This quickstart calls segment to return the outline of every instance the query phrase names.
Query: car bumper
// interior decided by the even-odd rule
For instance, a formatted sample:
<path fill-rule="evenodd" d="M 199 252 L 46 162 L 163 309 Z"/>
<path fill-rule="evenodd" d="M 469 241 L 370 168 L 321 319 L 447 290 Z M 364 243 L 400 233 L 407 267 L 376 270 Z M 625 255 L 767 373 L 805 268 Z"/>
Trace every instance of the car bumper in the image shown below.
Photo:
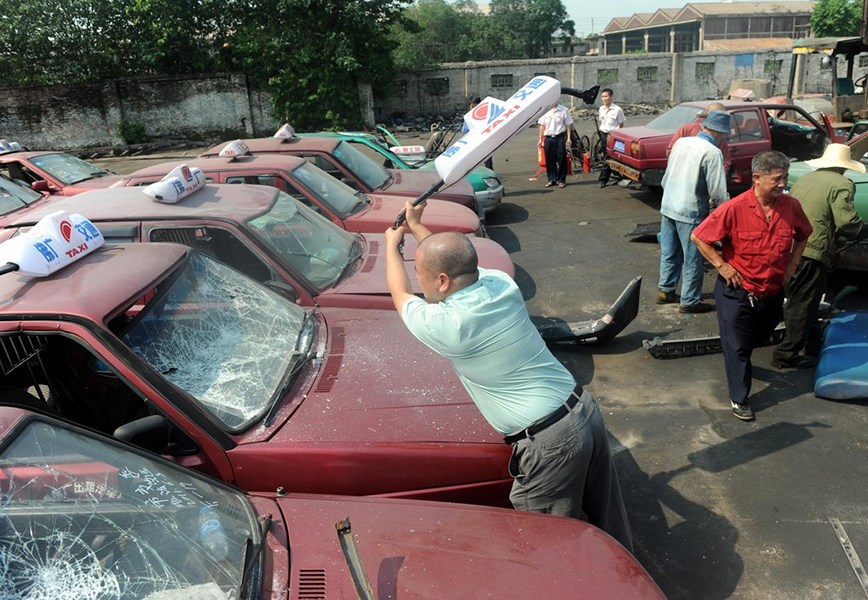
<path fill-rule="evenodd" d="M 499 206 L 505 193 L 504 186 L 501 184 L 500 186 L 493 188 L 487 188 L 484 190 L 478 190 L 474 192 L 477 205 L 481 211 L 487 213 L 492 211 Z"/>
<path fill-rule="evenodd" d="M 643 184 L 647 186 L 661 186 L 664 171 L 659 169 L 653 169 L 639 170 L 620 162 L 612 159 L 608 159 L 607 164 L 611 170 L 617 172 L 623 177 Z"/>

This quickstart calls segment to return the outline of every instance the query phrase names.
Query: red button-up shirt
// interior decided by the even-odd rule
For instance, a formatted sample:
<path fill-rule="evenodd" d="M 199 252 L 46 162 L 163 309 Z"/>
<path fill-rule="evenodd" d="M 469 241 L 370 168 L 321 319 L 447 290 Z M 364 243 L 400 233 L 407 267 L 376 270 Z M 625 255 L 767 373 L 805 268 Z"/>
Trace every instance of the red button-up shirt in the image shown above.
<path fill-rule="evenodd" d="M 797 199 L 783 193 L 775 199 L 771 219 L 767 219 L 754 191 L 750 189 L 737 197 L 720 205 L 692 232 L 697 238 L 708 244 L 721 241 L 723 260 L 731 264 L 742 276 L 744 289 L 760 298 L 768 297 L 777 293 L 783 288 L 785 270 L 791 254 L 793 242 L 806 240 L 813 230 Z"/>

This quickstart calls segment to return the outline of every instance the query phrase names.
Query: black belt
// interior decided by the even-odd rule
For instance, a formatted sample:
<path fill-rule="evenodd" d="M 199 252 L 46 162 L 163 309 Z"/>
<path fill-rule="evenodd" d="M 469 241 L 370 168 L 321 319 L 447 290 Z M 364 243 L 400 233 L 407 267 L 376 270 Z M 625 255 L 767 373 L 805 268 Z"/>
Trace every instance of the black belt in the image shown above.
<path fill-rule="evenodd" d="M 582 386 L 577 386 L 564 404 L 560 406 L 547 416 L 541 420 L 518 432 L 504 437 L 504 442 L 510 445 L 522 439 L 530 438 L 556 423 L 569 413 L 572 408 L 574 408 L 583 393 Z"/>

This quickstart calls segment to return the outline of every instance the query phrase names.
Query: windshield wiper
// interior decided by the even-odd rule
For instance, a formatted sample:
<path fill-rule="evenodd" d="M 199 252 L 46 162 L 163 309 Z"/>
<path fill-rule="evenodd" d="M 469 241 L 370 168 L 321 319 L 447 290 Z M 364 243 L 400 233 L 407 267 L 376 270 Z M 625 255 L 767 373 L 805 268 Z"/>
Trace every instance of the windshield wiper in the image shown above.
<path fill-rule="evenodd" d="M 281 384 L 276 389 L 270 401 L 270 407 L 263 422 L 264 426 L 270 426 L 280 405 L 280 401 L 287 389 L 303 366 L 313 357 L 313 345 L 316 329 L 316 322 L 313 317 L 315 310 L 313 308 L 305 312 L 305 317 L 299 332 L 295 347 L 290 357 L 297 359 L 290 362 L 290 365 L 281 380 Z"/>
<path fill-rule="evenodd" d="M 249 578 L 253 570 L 253 566 L 257 563 L 263 548 L 266 544 L 266 540 L 268 532 L 272 523 L 272 515 L 268 514 L 259 519 L 260 543 L 251 551 L 251 547 L 253 543 L 251 536 L 247 538 L 246 548 L 244 558 L 244 567 L 242 575 L 240 598 L 247 598 L 249 590 Z"/>
<path fill-rule="evenodd" d="M 355 196 L 360 197 L 360 199 L 352 207 L 349 212 L 350 215 L 354 214 L 361 210 L 365 207 L 372 203 L 372 200 L 366 195 L 361 192 L 356 192 Z"/>
<path fill-rule="evenodd" d="M 358 596 L 362 600 L 376 600 L 368 577 L 358 552 L 352 533 L 349 517 L 335 523 L 339 539 L 340 545 Z"/>

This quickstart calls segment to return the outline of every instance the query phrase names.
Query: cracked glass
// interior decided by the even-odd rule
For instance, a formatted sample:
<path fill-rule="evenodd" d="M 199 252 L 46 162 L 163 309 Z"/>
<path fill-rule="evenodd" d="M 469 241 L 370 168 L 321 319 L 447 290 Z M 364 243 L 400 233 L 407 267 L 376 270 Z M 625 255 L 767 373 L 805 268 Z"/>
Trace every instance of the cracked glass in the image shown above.
<path fill-rule="evenodd" d="M 247 427 L 262 417 L 281 391 L 288 373 L 296 361 L 303 360 L 303 349 L 297 348 L 307 313 L 302 308 L 229 267 L 193 251 L 180 270 L 134 320 L 122 338 L 134 352 L 165 378 L 195 398 L 228 428 L 235 430 Z"/>
<path fill-rule="evenodd" d="M 242 494 L 167 463 L 45 421 L 31 419 L 0 455 L 0 598 L 113 600 L 117 599 L 173 600 L 237 598 L 242 590 L 244 554 L 262 541 L 252 507 Z M 203 540 L 202 511 L 221 527 L 225 541 L 223 554 L 218 558 Z"/>

